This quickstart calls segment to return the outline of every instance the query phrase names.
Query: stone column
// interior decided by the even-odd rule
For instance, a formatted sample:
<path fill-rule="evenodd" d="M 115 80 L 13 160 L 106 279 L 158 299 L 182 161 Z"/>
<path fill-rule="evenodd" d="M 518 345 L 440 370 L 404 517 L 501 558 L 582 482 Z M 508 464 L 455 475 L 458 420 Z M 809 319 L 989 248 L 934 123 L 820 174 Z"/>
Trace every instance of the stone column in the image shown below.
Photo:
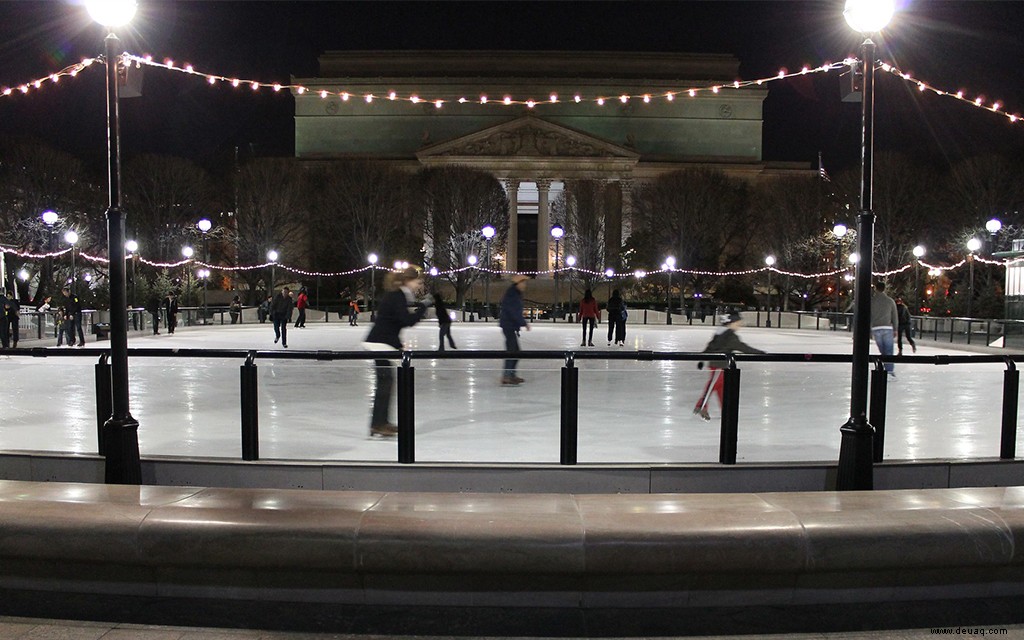
<path fill-rule="evenodd" d="M 621 242 L 624 243 L 628 240 L 632 232 L 633 215 L 632 206 L 632 195 L 635 182 L 632 178 L 627 177 L 620 180 L 621 194 Z"/>
<path fill-rule="evenodd" d="M 537 267 L 537 271 L 546 271 L 552 268 L 549 251 L 551 237 L 550 232 L 551 223 L 550 219 L 549 192 L 552 181 L 547 179 L 538 179 L 536 182 L 538 194 Z"/>
<path fill-rule="evenodd" d="M 517 248 L 518 238 L 518 192 L 520 180 L 512 178 L 503 179 L 503 183 L 509 202 L 509 220 L 507 238 L 507 244 L 505 260 L 505 269 L 513 271 L 517 270 L 517 260 L 518 252 Z"/>

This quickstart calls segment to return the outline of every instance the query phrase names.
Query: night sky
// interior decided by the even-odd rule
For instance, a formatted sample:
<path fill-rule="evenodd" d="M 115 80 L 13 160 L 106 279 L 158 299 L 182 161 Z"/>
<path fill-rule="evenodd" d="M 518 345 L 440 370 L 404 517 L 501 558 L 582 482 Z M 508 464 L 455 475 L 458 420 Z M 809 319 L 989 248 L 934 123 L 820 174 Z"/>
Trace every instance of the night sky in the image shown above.
<path fill-rule="evenodd" d="M 326 50 L 477 49 L 688 52 L 734 54 L 741 62 L 740 79 L 752 79 L 841 59 L 856 52 L 861 39 L 842 20 L 843 0 L 752 2 L 300 2 L 139 2 L 139 13 L 122 39 L 126 50 L 195 65 L 198 70 L 273 83 L 317 74 L 317 55 Z M 1024 85 L 1019 64 L 1024 60 L 1024 2 L 918 0 L 902 4 L 900 13 L 880 41 L 880 56 L 936 87 L 1001 101 L 1009 111 L 1024 114 Z M 146 71 L 143 98 L 122 101 L 124 157 L 146 151 L 192 157 L 212 167 L 228 162 L 236 145 L 258 155 L 290 155 L 293 151 L 293 102 L 289 95 L 205 85 L 202 79 L 153 69 Z M 986 151 L 1024 155 L 1024 125 L 946 98 L 919 94 L 914 87 L 888 74 L 879 74 L 877 149 L 902 151 L 941 164 Z M 837 73 L 772 83 L 765 109 L 765 159 L 814 163 L 821 150 L 831 172 L 859 162 L 859 105 L 840 102 Z M 0 88 L 39 78 L 101 50 L 103 33 L 77 2 L 0 2 Z M 0 98 L 0 134 L 28 134 L 101 166 L 106 142 L 102 68 L 96 67 L 79 76 L 28 94 Z"/>

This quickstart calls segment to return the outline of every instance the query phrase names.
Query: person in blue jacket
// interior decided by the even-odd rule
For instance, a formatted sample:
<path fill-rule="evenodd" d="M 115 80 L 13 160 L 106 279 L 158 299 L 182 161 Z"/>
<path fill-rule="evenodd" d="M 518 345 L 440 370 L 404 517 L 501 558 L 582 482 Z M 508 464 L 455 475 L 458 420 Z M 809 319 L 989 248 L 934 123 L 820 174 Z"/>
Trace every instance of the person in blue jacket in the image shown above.
<path fill-rule="evenodd" d="M 504 372 L 501 381 L 501 385 L 518 385 L 525 380 L 515 374 L 518 360 L 513 357 L 520 349 L 518 340 L 520 328 L 525 327 L 528 332 L 530 328 L 524 317 L 523 292 L 526 288 L 526 282 L 530 277 L 520 274 L 514 274 L 511 279 L 512 283 L 503 296 L 500 303 L 499 325 L 504 335 L 506 347 L 509 357 L 505 362 Z"/>

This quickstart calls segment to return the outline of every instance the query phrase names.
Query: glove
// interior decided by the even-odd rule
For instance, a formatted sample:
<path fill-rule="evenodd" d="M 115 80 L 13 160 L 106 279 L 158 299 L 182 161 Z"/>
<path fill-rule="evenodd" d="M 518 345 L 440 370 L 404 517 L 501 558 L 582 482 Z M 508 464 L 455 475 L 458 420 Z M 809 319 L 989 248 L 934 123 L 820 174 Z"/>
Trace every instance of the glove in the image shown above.
<path fill-rule="evenodd" d="M 697 364 L 698 371 L 703 369 L 705 364 L 703 361 L 699 361 Z"/>

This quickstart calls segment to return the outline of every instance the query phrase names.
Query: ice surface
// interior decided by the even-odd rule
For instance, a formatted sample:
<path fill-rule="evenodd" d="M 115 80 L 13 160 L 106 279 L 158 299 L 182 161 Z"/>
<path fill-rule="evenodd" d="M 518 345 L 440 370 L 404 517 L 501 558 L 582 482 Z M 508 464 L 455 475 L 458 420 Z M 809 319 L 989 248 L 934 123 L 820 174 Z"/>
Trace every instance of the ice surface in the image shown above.
<path fill-rule="evenodd" d="M 458 360 L 416 359 L 416 460 L 422 462 L 558 462 L 559 452 L 560 361 L 523 360 L 518 371 L 527 381 L 518 387 L 500 386 L 502 360 Z M 712 422 L 702 422 L 691 411 L 708 375 L 692 362 L 609 360 L 579 360 L 579 463 L 641 463 L 718 462 L 720 407 L 712 400 Z M 367 437 L 373 377 L 370 361 L 320 362 L 258 359 L 260 458 L 351 461 L 396 461 L 396 442 Z M 941 366 L 897 364 L 897 379 L 889 384 L 885 459 L 974 458 L 998 456 L 1003 365 L 981 364 Z M 130 359 L 131 411 L 139 423 L 140 454 L 240 458 L 239 359 L 139 358 Z M 742 363 L 738 461 L 836 461 L 840 442 L 839 428 L 849 416 L 850 365 L 813 363 Z M 97 451 L 93 358 L 14 358 L 0 359 L 5 401 L 0 426 L 0 450 L 33 450 L 88 453 Z M 131 336 L 129 347 L 283 349 L 274 343 L 271 324 L 179 328 L 175 335 Z M 630 325 L 625 347 L 606 347 L 605 324 L 597 328 L 593 350 L 701 351 L 712 335 L 713 326 Z M 852 340 L 847 332 L 749 328 L 740 333 L 745 342 L 773 353 L 850 353 Z M 335 321 L 289 330 L 289 350 L 358 350 L 369 328 Z M 580 350 L 580 325 L 539 321 L 521 339 L 523 349 Z M 452 325 L 460 353 L 504 348 L 498 326 L 477 322 Z M 435 349 L 438 326 L 427 321 L 403 333 L 407 349 Z M 921 340 L 917 355 L 950 353 L 948 345 Z M 1024 437 L 1018 436 L 1018 450 L 1024 449 Z"/>

